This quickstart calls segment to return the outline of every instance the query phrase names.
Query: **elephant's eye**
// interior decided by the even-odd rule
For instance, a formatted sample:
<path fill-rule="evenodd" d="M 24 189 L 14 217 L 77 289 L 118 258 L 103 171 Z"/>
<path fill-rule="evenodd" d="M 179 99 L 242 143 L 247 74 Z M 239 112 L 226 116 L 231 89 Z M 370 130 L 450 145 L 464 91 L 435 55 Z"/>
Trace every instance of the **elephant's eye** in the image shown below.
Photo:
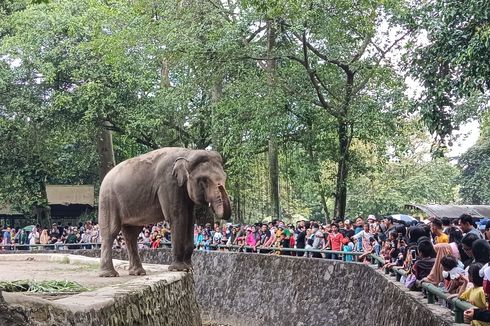
<path fill-rule="evenodd" d="M 198 184 L 200 188 L 204 189 L 206 188 L 207 180 L 204 178 L 199 178 L 198 180 Z"/>

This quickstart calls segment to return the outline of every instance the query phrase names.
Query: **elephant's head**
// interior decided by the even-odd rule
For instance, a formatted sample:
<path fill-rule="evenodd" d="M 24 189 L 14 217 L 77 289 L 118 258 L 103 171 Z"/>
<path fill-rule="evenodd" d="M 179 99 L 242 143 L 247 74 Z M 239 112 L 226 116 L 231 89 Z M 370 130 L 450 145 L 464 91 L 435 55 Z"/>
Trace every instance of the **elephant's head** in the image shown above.
<path fill-rule="evenodd" d="M 215 214 L 222 219 L 229 219 L 231 215 L 231 208 L 229 199 L 225 189 L 226 175 L 222 166 L 222 158 L 217 152 L 200 150 L 189 151 L 187 156 L 178 157 L 174 162 L 172 174 L 177 180 L 178 187 L 182 187 L 185 185 L 190 199 L 197 204 L 211 206 Z"/>

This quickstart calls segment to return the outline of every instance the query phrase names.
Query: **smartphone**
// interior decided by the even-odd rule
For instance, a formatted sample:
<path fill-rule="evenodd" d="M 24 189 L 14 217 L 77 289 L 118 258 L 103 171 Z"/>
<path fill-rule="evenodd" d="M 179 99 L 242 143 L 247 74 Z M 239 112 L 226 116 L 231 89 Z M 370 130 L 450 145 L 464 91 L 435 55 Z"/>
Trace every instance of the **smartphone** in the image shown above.
<path fill-rule="evenodd" d="M 416 260 L 416 251 L 412 249 L 411 251 L 412 259 L 412 260 Z"/>

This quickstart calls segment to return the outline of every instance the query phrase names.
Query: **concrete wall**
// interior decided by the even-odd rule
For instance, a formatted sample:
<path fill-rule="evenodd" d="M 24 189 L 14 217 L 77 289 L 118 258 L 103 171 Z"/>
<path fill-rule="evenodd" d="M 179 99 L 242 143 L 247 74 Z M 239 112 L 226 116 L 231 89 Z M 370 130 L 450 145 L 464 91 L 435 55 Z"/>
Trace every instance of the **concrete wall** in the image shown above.
<path fill-rule="evenodd" d="M 143 265 L 147 270 L 152 271 L 151 275 L 136 277 L 129 280 L 73 295 L 59 298 L 54 297 L 50 300 L 17 293 L 0 292 L 0 326 L 19 326 L 23 325 L 42 326 L 63 326 L 67 325 L 92 326 L 131 326 L 135 325 L 148 326 L 160 326 L 164 325 L 173 326 L 200 326 L 202 322 L 194 288 L 194 281 L 191 274 L 182 272 L 168 272 L 167 266 L 155 265 Z M 68 262 L 83 267 L 83 260 L 98 260 L 77 256 L 69 258 Z M 49 261 L 58 260 L 54 257 L 44 258 Z M 8 262 L 0 259 L 0 264 Z M 39 260 L 40 254 L 33 259 Z M 80 263 L 76 258 L 83 258 Z M 79 273 L 83 273 L 83 269 L 79 269 Z"/>
<path fill-rule="evenodd" d="M 334 325 L 431 326 L 452 325 L 452 319 L 448 309 L 442 309 L 446 314 L 434 313 L 435 305 L 430 306 L 415 298 L 388 279 L 381 273 L 366 265 L 319 259 L 309 259 L 292 257 L 238 253 L 203 252 L 198 250 L 193 257 L 195 289 L 200 306 L 203 322 L 226 324 L 235 326 L 274 325 Z M 171 258 L 170 250 L 142 250 L 141 255 L 145 262 L 168 264 Z M 127 259 L 125 252 L 117 252 L 115 258 Z M 85 254 L 97 255 L 98 251 Z"/>

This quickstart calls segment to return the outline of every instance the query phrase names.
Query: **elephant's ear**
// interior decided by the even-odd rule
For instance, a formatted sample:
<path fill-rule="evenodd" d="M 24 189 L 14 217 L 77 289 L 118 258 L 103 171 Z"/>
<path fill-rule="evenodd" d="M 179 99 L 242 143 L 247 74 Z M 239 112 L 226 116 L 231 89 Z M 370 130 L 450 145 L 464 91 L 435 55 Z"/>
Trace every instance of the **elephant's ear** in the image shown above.
<path fill-rule="evenodd" d="M 174 162 L 172 171 L 172 175 L 177 179 L 178 185 L 180 187 L 182 187 L 189 177 L 189 173 L 187 168 L 188 162 L 187 158 L 182 157 L 178 157 Z"/>

